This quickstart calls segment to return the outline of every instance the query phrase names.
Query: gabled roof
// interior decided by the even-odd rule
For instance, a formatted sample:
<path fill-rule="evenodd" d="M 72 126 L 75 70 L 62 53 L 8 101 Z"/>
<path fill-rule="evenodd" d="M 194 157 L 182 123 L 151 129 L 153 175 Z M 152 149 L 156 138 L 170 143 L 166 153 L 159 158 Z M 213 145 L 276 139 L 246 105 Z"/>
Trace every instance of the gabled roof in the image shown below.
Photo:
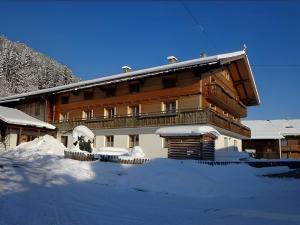
<path fill-rule="evenodd" d="M 32 117 L 25 113 L 19 110 L 12 108 L 11 108 L 0 106 L 0 121 L 2 121 L 8 124 L 13 124 L 18 125 L 35 127 L 51 129 L 52 130 L 56 129 L 56 127 L 48 123 L 44 122 Z"/>
<path fill-rule="evenodd" d="M 250 93 L 245 96 L 250 96 L 251 99 L 246 99 L 244 103 L 246 105 L 255 105 L 260 103 L 259 97 L 254 79 L 249 63 L 247 56 L 244 50 L 230 53 L 223 54 L 201 58 L 180 62 L 140 70 L 103 77 L 95 79 L 83 81 L 66 85 L 45 89 L 35 91 L 11 96 L 7 97 L 0 98 L 0 103 L 10 102 L 14 101 L 18 101 L 25 98 L 43 95 L 47 94 L 51 94 L 73 90 L 83 89 L 92 87 L 105 85 L 137 79 L 156 75 L 165 73 L 178 71 L 187 69 L 192 68 L 190 69 L 205 66 L 215 65 L 219 63 L 221 65 L 226 65 L 232 62 L 237 61 L 242 61 L 244 66 L 243 68 L 247 70 L 242 74 L 247 77 L 240 77 L 241 82 L 247 81 L 247 86 L 244 91 Z"/>
<path fill-rule="evenodd" d="M 251 139 L 281 139 L 285 137 L 283 136 L 300 136 L 300 119 L 290 119 L 292 120 L 284 119 L 280 119 L 278 120 L 250 120 L 242 121 L 242 125 L 243 124 L 251 129 Z"/>

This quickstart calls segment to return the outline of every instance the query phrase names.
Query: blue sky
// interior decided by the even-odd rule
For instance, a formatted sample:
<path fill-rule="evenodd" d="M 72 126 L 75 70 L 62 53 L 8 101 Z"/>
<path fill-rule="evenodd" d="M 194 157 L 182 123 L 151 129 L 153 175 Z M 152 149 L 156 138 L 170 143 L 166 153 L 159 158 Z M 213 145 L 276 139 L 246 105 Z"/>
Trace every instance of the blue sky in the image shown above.
<path fill-rule="evenodd" d="M 89 79 L 105 75 L 119 73 L 123 65 L 130 65 L 134 70 L 165 64 L 167 55 L 175 55 L 180 61 L 199 57 L 201 52 L 206 52 L 210 55 L 240 50 L 245 42 L 248 48 L 248 54 L 261 99 L 261 105 L 256 107 L 249 107 L 248 119 L 300 118 L 300 93 L 299 89 L 300 77 L 300 2 L 294 1 L 226 1 L 185 1 L 184 3 L 176 1 L 130 1 L 126 2 L 118 1 L 42 1 L 0 1 L 0 34 L 14 41 L 22 42 L 67 66 L 79 77 L 83 79 Z"/>

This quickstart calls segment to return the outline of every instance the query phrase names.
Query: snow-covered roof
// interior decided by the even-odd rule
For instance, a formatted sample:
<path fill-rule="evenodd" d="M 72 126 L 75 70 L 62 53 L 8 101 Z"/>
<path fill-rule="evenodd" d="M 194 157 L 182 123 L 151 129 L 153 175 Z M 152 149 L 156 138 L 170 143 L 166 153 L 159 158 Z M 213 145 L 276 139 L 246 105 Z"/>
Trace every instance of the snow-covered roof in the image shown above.
<path fill-rule="evenodd" d="M 25 113 L 19 110 L 12 108 L 11 108 L 0 106 L 0 120 L 4 121 L 5 123 L 12 124 L 20 125 L 25 126 L 30 126 L 43 128 L 52 129 L 52 130 L 56 129 L 56 127 L 48 123 L 44 122 L 32 117 Z"/>
<path fill-rule="evenodd" d="M 157 129 L 156 134 L 158 134 L 161 136 L 195 136 L 207 134 L 212 134 L 216 136 L 219 136 L 220 134 L 216 129 L 210 126 L 193 125 L 191 126 L 178 126 L 164 127 Z"/>
<path fill-rule="evenodd" d="M 251 139 L 280 139 L 285 137 L 283 136 L 296 136 L 300 135 L 300 119 L 279 119 L 277 120 L 250 120 L 242 121 L 242 125 L 243 124 L 251 129 Z"/>
<path fill-rule="evenodd" d="M 251 85 L 254 90 L 255 102 L 259 103 L 259 97 L 253 76 L 245 51 L 237 51 L 231 53 L 215 55 L 181 62 L 178 62 L 161 66 L 155 67 L 113 75 L 85 81 L 70 84 L 51 88 L 44 89 L 26 93 L 0 98 L 0 103 L 4 103 L 6 102 L 20 100 L 23 98 L 45 94 L 51 94 L 59 92 L 64 92 L 72 90 L 82 89 L 91 87 L 96 86 L 104 85 L 136 79 L 146 77 L 152 76 L 168 72 L 172 72 L 189 68 L 193 68 L 205 65 L 212 65 L 218 63 L 222 64 L 226 64 L 233 61 L 241 59 L 245 59 L 245 61 L 248 71 Z"/>

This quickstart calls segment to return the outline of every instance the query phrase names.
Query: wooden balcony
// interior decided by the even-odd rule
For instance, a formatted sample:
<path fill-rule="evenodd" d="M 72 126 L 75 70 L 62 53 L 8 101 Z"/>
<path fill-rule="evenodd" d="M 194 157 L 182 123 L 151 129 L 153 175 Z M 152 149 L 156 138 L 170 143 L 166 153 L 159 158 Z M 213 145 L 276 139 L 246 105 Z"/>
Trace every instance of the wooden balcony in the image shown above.
<path fill-rule="evenodd" d="M 209 109 L 191 109 L 187 110 L 179 110 L 171 112 L 157 112 L 153 113 L 141 114 L 135 116 L 125 115 L 118 115 L 111 118 L 107 118 L 103 117 L 87 119 L 70 119 L 67 121 L 58 121 L 53 124 L 60 130 L 65 131 L 71 130 L 75 127 L 79 125 L 83 125 L 87 126 L 92 129 L 107 129 L 128 128 L 151 127 L 183 125 L 210 124 L 241 135 L 243 136 L 250 137 L 251 136 L 250 129 L 242 124 L 235 121 L 229 119 L 224 116 L 213 111 Z"/>
<path fill-rule="evenodd" d="M 248 116 L 247 115 L 247 111 L 245 106 L 237 99 L 236 99 L 224 90 L 221 85 L 220 85 L 216 83 L 211 83 L 206 85 L 204 95 L 208 100 L 210 102 L 223 109 L 233 115 L 239 118 Z"/>

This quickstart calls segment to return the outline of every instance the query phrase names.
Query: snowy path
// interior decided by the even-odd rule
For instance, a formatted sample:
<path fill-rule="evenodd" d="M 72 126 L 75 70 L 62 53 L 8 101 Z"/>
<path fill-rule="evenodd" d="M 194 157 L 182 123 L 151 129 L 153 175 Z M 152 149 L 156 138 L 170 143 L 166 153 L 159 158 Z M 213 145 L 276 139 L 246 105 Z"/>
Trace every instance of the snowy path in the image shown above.
<path fill-rule="evenodd" d="M 31 162 L 0 157 L 0 165 L 4 165 L 0 170 L 0 225 L 11 225 L 15 224 L 30 225 L 67 225 L 120 224 L 124 225 L 149 224 L 178 224 L 182 225 L 197 224 L 213 225 L 218 224 L 232 225 L 237 224 L 247 225 L 260 224 L 285 225 L 300 224 L 300 180 L 289 180 L 265 178 L 252 176 L 253 168 L 243 168 L 239 166 L 229 167 L 210 167 L 164 160 L 150 163 L 146 165 L 132 167 L 109 163 L 85 162 L 80 162 L 54 157 L 43 157 Z M 240 179 L 244 181 L 243 185 L 238 186 L 240 173 L 232 174 L 237 170 L 241 170 L 243 174 Z M 224 177 L 220 170 L 227 171 L 228 175 Z M 199 188 L 204 184 L 209 188 Z M 247 187 L 252 182 L 252 188 Z M 195 169 L 195 174 L 190 170 Z M 215 176 L 221 172 L 221 176 Z"/>

